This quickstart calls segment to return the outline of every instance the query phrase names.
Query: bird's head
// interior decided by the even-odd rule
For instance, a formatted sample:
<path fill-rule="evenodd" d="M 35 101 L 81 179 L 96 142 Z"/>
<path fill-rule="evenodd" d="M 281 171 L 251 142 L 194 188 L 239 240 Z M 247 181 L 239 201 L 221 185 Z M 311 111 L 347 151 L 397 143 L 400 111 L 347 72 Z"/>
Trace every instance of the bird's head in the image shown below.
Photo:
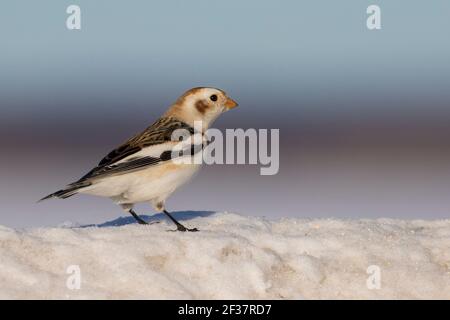
<path fill-rule="evenodd" d="M 223 91 L 219 89 L 206 87 L 200 87 L 191 89 L 184 93 L 172 106 L 165 115 L 176 117 L 192 126 L 194 121 L 203 121 L 203 129 L 207 129 L 212 122 L 222 113 L 239 105 Z"/>

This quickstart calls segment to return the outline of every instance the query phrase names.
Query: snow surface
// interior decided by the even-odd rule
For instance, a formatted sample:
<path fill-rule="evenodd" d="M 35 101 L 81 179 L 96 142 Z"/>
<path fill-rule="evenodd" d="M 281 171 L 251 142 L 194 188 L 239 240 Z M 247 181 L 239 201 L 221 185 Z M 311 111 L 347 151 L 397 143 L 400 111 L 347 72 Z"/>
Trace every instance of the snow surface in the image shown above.
<path fill-rule="evenodd" d="M 0 298 L 77 299 L 93 298 L 110 299 L 164 299 L 168 298 L 181 299 L 301 299 L 330 298 L 334 299 L 397 298 L 437 298 L 450 299 L 450 220 L 428 221 L 413 221 L 382 219 L 375 220 L 297 219 L 283 219 L 274 221 L 228 213 L 188 212 L 175 215 L 186 225 L 198 227 L 201 231 L 196 233 L 166 232 L 174 227 L 164 219 L 161 223 L 146 226 L 131 224 L 130 218 L 123 218 L 98 226 L 76 227 L 66 223 L 63 227 L 20 230 L 0 227 Z M 81 272 L 81 286 L 79 290 L 70 290 L 66 284 L 68 278 L 67 269 L 71 265 L 78 265 Z M 369 289 L 367 268 L 373 264 L 380 268 L 381 289 Z M 159 215 L 150 219 L 163 219 Z"/>

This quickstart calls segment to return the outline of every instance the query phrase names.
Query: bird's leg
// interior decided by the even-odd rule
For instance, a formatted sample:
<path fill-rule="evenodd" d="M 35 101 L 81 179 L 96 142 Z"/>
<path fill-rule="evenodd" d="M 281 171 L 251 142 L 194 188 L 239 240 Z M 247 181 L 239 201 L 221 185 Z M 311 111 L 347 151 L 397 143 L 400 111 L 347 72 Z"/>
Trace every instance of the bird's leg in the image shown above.
<path fill-rule="evenodd" d="M 136 219 L 139 224 L 148 224 L 148 223 L 138 216 L 133 209 L 129 209 L 128 212 Z"/>
<path fill-rule="evenodd" d="M 195 232 L 200 231 L 196 228 L 192 228 L 192 229 L 187 228 L 177 221 L 168 211 L 164 209 L 163 211 L 169 218 L 172 222 L 176 224 L 177 228 L 177 231 L 185 232 L 186 231 Z"/>

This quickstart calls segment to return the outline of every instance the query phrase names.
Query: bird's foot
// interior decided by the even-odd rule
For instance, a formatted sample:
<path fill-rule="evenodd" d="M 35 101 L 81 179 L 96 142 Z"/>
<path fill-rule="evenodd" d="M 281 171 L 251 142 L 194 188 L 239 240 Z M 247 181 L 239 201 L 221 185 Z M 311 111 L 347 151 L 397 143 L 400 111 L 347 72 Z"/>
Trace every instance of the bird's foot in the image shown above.
<path fill-rule="evenodd" d="M 137 223 L 144 225 L 149 225 L 158 224 L 161 222 L 159 221 L 147 222 L 142 219 L 136 221 L 139 222 Z"/>
<path fill-rule="evenodd" d="M 187 228 L 180 224 L 178 226 L 177 224 L 177 229 L 175 230 L 169 230 L 167 231 L 174 232 L 178 232 L 176 231 L 184 232 L 188 231 L 189 232 L 196 232 L 200 231 L 196 228 Z"/>

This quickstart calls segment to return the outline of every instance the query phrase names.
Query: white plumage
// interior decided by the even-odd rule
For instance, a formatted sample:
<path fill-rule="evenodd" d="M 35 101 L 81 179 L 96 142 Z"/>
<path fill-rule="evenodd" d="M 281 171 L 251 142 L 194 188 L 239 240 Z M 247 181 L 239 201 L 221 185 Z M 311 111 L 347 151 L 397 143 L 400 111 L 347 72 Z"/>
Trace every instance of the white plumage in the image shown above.
<path fill-rule="evenodd" d="M 228 97 L 222 90 L 202 87 L 189 90 L 180 97 L 159 120 L 139 134 L 133 137 L 123 144 L 109 153 L 97 166 L 79 180 L 56 192 L 42 199 L 55 198 L 66 198 L 78 193 L 82 193 L 110 198 L 135 217 L 139 223 L 145 223 L 133 210 L 133 204 L 141 202 L 150 202 L 156 210 L 165 212 L 176 225 L 178 231 L 198 231 L 186 228 L 173 218 L 165 209 L 165 200 L 178 188 L 190 180 L 200 167 L 203 148 L 207 143 L 204 133 L 218 116 L 225 111 L 237 106 L 236 102 Z M 189 138 L 182 141 L 174 140 L 173 135 L 177 130 L 184 130 Z M 191 160 L 180 164 L 180 157 L 174 158 L 174 151 L 185 150 L 182 160 Z M 198 122 L 202 123 L 197 131 Z"/>

